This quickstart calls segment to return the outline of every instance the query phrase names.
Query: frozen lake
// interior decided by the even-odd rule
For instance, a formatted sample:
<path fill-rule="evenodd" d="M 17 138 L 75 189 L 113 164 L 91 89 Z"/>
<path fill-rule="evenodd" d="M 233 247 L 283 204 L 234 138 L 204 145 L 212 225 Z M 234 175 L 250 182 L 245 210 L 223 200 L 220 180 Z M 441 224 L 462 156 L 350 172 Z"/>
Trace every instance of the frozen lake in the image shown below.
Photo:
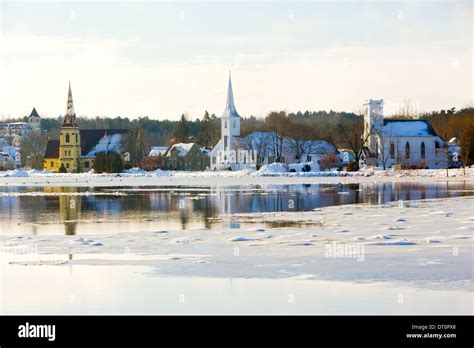
<path fill-rule="evenodd" d="M 430 290 L 377 284 L 358 284 L 346 282 L 284 279 L 255 279 L 237 278 L 155 277 L 149 276 L 147 267 L 124 266 L 120 267 L 91 266 L 39 267 L 9 266 L 5 275 L 1 294 L 2 301 L 0 307 L 2 314 L 195 314 L 207 315 L 218 314 L 362 314 L 473 314 L 469 304 L 472 300 L 472 293 L 461 291 Z"/>
<path fill-rule="evenodd" d="M 223 187 L 124 187 L 120 188 L 34 187 L 2 187 L 0 193 L 0 309 L 1 313 L 68 314 L 76 313 L 131 314 L 473 314 L 472 306 L 474 206 L 474 185 L 470 183 L 381 183 L 366 184 L 254 185 Z M 335 249 L 340 245 L 352 247 L 339 256 Z"/>
<path fill-rule="evenodd" d="M 378 205 L 390 202 L 465 196 L 474 195 L 474 183 L 416 183 L 334 184 L 313 184 L 222 187 L 96 188 L 68 187 L 0 187 L 0 229 L 2 234 L 22 235 L 63 234 L 67 235 L 143 231 L 154 231 L 158 229 L 175 229 L 188 230 L 204 228 L 211 229 L 253 227 L 247 223 L 224 223 L 219 218 L 220 214 L 275 212 L 302 212 L 328 206 L 363 203 Z M 264 223 L 265 227 L 285 227 L 285 223 Z"/>

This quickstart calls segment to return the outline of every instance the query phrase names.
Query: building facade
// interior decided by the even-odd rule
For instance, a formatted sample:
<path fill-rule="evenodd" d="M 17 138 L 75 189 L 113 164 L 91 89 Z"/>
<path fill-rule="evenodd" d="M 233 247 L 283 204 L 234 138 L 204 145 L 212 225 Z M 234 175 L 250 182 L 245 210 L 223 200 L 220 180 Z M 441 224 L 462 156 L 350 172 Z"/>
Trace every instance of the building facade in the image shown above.
<path fill-rule="evenodd" d="M 252 160 L 248 153 L 242 146 L 242 140 L 240 136 L 240 116 L 237 111 L 235 106 L 232 85 L 231 77 L 229 72 L 229 78 L 227 92 L 227 97 L 225 109 L 221 117 L 221 138 L 214 148 L 209 153 L 211 170 L 237 170 L 251 168 L 255 168 L 255 164 Z"/>
<path fill-rule="evenodd" d="M 364 126 L 363 138 L 367 139 L 365 151 L 361 157 L 360 166 L 373 165 L 385 168 L 390 168 L 396 164 L 404 168 L 428 168 L 433 169 L 446 167 L 449 155 L 444 140 L 438 136 L 428 120 L 416 119 L 384 119 L 383 112 L 383 100 L 371 100 L 365 105 Z"/>
<path fill-rule="evenodd" d="M 209 166 L 209 156 L 203 152 L 197 144 L 193 143 L 178 143 L 171 146 L 166 152 L 164 156 L 163 169 L 168 170 L 200 171 L 206 170 Z"/>
<path fill-rule="evenodd" d="M 62 165 L 67 172 L 86 172 L 91 170 L 94 166 L 96 154 L 102 152 L 108 153 L 115 152 L 121 154 L 123 162 L 129 162 L 129 155 L 123 151 L 122 140 L 127 131 L 123 129 L 80 129 L 76 119 L 70 82 L 69 85 L 66 113 L 60 131 L 59 139 L 49 140 L 44 154 L 43 169 L 46 170 L 59 171 Z"/>

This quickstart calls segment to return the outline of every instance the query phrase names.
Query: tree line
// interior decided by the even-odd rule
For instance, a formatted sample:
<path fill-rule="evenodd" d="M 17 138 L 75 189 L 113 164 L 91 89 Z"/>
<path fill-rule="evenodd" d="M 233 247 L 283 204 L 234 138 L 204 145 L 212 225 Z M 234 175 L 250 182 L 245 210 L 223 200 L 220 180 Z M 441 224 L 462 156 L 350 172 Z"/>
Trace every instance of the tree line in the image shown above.
<path fill-rule="evenodd" d="M 329 111 L 309 111 L 290 113 L 283 111 L 271 111 L 264 119 L 253 116 L 241 118 L 241 135 L 245 136 L 256 131 L 274 132 L 282 138 L 287 137 L 295 139 L 294 147 L 296 152 L 306 140 L 325 140 L 339 148 L 344 148 L 352 150 L 358 159 L 366 140 L 362 138 L 364 125 L 362 112 L 357 113 Z M 220 120 L 216 115 L 205 111 L 202 117 L 192 120 L 184 114 L 177 120 L 157 120 L 144 117 L 133 119 L 118 116 L 113 118 L 105 117 L 86 118 L 81 116 L 77 118 L 79 124 L 82 129 L 104 128 L 111 129 L 128 129 L 129 131 L 125 139 L 125 149 L 131 153 L 132 165 L 138 164 L 145 156 L 150 146 L 167 146 L 181 142 L 195 142 L 199 145 L 210 149 L 219 141 L 221 129 Z M 402 119 L 417 118 L 429 120 L 438 135 L 446 140 L 454 137 L 458 138 L 462 146 L 464 163 L 468 165 L 474 164 L 474 108 L 468 107 L 457 111 L 454 108 L 415 115 L 405 112 L 399 114 L 392 117 Z M 44 134 L 38 137 L 32 137 L 23 141 L 22 158 L 27 166 L 40 169 L 42 165 L 41 159 L 47 139 L 57 139 L 63 118 L 41 118 L 41 124 Z M 274 143 L 274 148 L 278 148 L 279 143 Z M 280 138 L 276 137 L 273 141 L 278 142 Z"/>

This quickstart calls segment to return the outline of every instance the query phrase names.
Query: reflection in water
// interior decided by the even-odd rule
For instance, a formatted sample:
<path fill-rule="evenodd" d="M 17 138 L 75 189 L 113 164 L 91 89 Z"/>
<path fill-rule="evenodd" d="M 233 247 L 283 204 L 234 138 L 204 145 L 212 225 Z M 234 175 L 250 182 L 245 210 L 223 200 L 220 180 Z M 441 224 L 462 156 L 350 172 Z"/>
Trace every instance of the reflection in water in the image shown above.
<path fill-rule="evenodd" d="M 465 183 L 422 184 L 414 183 L 372 183 L 368 184 L 331 185 L 325 184 L 248 186 L 234 187 L 204 187 L 112 188 L 47 187 L 43 189 L 18 187 L 4 187 L 0 189 L 0 225 L 2 233 L 14 234 L 37 233 L 64 233 L 69 236 L 78 233 L 96 233 L 104 230 L 108 233 L 119 232 L 135 232 L 162 229 L 178 229 L 187 230 L 197 228 L 241 228 L 239 221 L 218 220 L 219 214 L 291 211 L 306 211 L 325 206 L 359 203 L 378 205 L 391 201 L 428 199 L 470 195 L 474 194 L 474 185 Z M 57 228 L 62 225 L 61 231 Z"/>

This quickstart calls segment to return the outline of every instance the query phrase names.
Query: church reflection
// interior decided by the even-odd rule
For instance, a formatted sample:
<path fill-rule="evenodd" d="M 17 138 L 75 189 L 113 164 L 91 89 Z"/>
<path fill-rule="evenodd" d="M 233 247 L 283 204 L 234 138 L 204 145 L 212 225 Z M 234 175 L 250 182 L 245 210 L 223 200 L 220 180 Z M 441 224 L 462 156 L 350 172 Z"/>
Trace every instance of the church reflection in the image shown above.
<path fill-rule="evenodd" d="M 47 221 L 54 222 L 49 229 L 59 222 L 63 225 L 65 235 L 72 235 L 105 229 L 116 231 L 134 231 L 160 229 L 175 229 L 188 230 L 205 228 L 210 229 L 227 229 L 242 228 L 246 224 L 232 214 L 244 213 L 289 212 L 308 211 L 327 206 L 363 203 L 371 205 L 378 205 L 391 202 L 441 198 L 453 196 L 473 195 L 474 185 L 463 183 L 446 183 L 425 185 L 417 183 L 371 183 L 343 185 L 316 184 L 249 186 L 220 187 L 180 188 L 124 189 L 125 194 L 114 195 L 114 189 L 98 188 L 51 187 L 44 188 L 45 195 L 35 197 L 27 196 L 11 197 L 0 202 L 2 209 L 0 217 L 7 222 L 15 211 L 22 216 L 21 221 L 32 222 L 35 229 L 45 230 L 46 226 L 36 222 Z M 286 225 L 276 226 L 263 223 L 269 227 L 287 227 Z M 82 219 L 88 222 L 81 224 Z"/>
<path fill-rule="evenodd" d="M 45 193 L 55 193 L 59 194 L 59 210 L 62 222 L 63 222 L 65 231 L 65 235 L 75 235 L 80 217 L 81 205 L 81 196 L 79 193 L 78 188 L 72 187 L 47 187 L 44 189 Z"/>

